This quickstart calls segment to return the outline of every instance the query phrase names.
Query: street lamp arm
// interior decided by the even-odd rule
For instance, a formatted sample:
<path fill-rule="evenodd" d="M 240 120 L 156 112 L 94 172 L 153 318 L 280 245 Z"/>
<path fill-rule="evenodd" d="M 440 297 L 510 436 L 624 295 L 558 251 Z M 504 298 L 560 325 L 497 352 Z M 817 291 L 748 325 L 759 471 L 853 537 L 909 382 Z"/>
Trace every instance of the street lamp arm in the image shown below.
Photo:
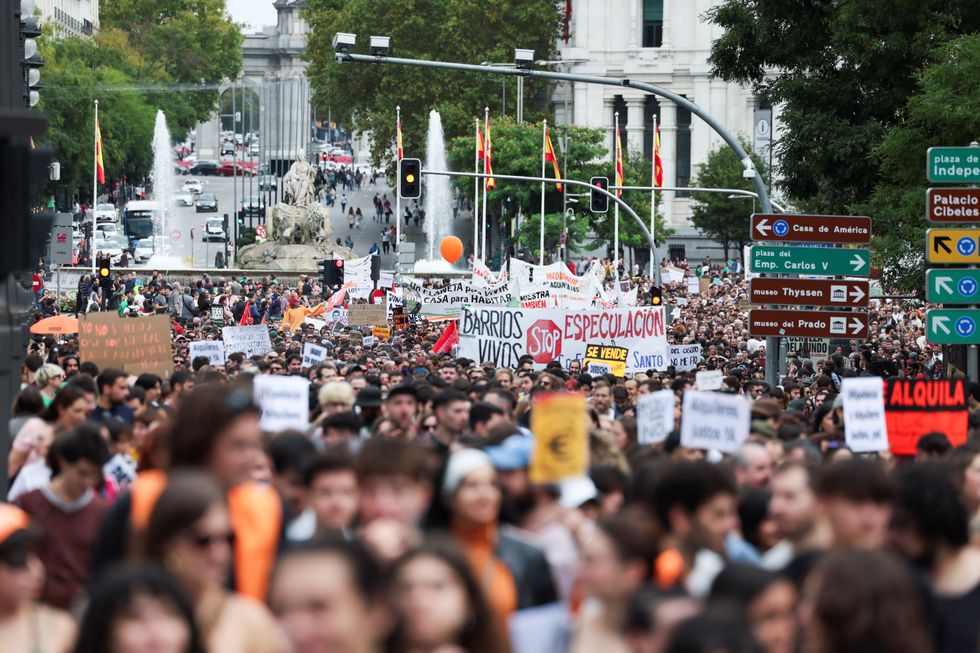
<path fill-rule="evenodd" d="M 647 191 L 699 192 L 712 193 L 721 193 L 738 195 L 746 197 L 759 198 L 758 193 L 742 189 L 709 188 L 703 187 L 675 187 L 653 186 L 611 186 L 609 190 L 642 191 Z M 783 214 L 791 212 L 785 207 L 770 199 L 770 202 L 775 209 Z"/>

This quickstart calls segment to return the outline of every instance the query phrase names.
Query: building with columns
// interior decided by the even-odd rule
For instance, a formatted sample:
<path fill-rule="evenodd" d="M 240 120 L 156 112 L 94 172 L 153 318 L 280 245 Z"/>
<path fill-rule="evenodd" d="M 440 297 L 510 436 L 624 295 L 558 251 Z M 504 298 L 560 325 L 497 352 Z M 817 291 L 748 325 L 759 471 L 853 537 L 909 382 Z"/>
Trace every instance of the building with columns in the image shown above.
<path fill-rule="evenodd" d="M 52 25 L 56 33 L 60 36 L 68 37 L 83 36 L 91 37 L 99 31 L 99 0 L 37 0 L 36 5 L 41 17 L 42 24 Z"/>
<path fill-rule="evenodd" d="M 568 41 L 560 40 L 561 70 L 574 73 L 636 80 L 660 86 L 681 95 L 703 108 L 727 129 L 748 141 L 768 162 L 773 135 L 772 111 L 746 87 L 712 78 L 708 59 L 712 42 L 721 35 L 721 29 L 701 18 L 718 0 L 567 0 L 571 10 Z M 609 152 L 613 150 L 614 114 L 618 112 L 623 148 L 651 157 L 654 116 L 660 127 L 665 187 L 686 187 L 710 153 L 725 143 L 707 124 L 671 101 L 632 89 L 598 85 L 557 83 L 551 99 L 558 122 L 608 129 Z M 720 247 L 715 247 L 690 226 L 691 202 L 686 193 L 664 192 L 661 208 L 667 224 L 676 231 L 667 248 L 658 254 L 699 258 L 705 255 L 720 256 Z M 746 199 L 746 228 L 754 203 Z"/>

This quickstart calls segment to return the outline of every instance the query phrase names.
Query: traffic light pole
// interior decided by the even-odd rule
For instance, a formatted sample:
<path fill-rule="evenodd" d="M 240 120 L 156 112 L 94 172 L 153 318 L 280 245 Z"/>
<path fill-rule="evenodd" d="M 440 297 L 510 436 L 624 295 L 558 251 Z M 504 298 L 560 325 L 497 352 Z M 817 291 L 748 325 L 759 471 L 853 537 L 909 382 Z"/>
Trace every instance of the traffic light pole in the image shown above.
<path fill-rule="evenodd" d="M 612 78 L 516 67 L 510 68 L 495 66 L 424 60 L 359 54 L 337 50 L 335 57 L 338 63 L 348 62 L 403 65 L 457 71 L 575 82 L 636 89 L 667 99 L 686 109 L 698 117 L 717 133 L 736 154 L 751 178 L 764 213 L 773 213 L 772 206 L 765 183 L 755 168 L 751 158 L 741 145 L 737 138 L 699 106 L 685 97 L 662 87 L 625 78 Z M 778 384 L 779 338 L 768 337 L 766 341 L 766 380 L 772 386 Z M 649 232 L 644 224 L 644 232 Z"/>
<path fill-rule="evenodd" d="M 587 182 L 567 178 L 561 180 L 563 184 L 578 186 L 603 195 L 620 207 L 635 221 L 644 236 L 652 247 L 654 243 L 653 236 L 643 221 L 633 209 L 613 192 L 599 187 L 594 186 Z M 555 179 L 518 175 L 490 174 L 466 172 L 423 170 L 421 171 L 421 175 L 430 175 L 469 178 L 488 178 L 492 177 L 497 180 L 531 182 L 536 183 L 553 183 Z M 655 266 L 655 285 L 661 286 L 661 278 L 659 266 Z"/>

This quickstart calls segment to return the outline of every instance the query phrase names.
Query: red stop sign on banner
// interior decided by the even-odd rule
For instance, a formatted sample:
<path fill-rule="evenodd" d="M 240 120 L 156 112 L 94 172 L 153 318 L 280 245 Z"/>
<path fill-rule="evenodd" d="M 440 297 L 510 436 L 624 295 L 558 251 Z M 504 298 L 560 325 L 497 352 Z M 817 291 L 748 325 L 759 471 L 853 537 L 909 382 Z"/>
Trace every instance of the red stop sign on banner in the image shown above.
<path fill-rule="evenodd" d="M 372 291 L 370 298 L 371 304 L 382 304 L 384 297 L 384 291 L 377 289 Z"/>
<path fill-rule="evenodd" d="M 545 364 L 557 358 L 561 354 L 562 332 L 551 320 L 537 320 L 530 328 L 527 333 L 527 340 L 526 351 L 536 363 Z"/>
<path fill-rule="evenodd" d="M 42 285 L 42 281 L 39 275 L 35 274 L 32 277 L 32 288 L 34 293 L 40 292 Z"/>

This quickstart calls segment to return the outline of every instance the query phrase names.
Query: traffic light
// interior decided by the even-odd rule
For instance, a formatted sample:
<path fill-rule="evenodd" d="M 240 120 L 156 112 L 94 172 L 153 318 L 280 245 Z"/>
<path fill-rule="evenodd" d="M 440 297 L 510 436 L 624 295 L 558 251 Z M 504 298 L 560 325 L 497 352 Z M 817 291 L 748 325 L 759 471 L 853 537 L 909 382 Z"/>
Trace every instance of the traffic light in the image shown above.
<path fill-rule="evenodd" d="M 651 288 L 651 296 L 650 300 L 652 306 L 659 306 L 663 304 L 662 287 L 656 287 Z"/>
<path fill-rule="evenodd" d="M 370 277 L 372 281 L 376 282 L 380 279 L 381 259 L 379 255 L 375 254 L 371 256 L 371 270 Z"/>
<path fill-rule="evenodd" d="M 39 56 L 36 40 L 42 33 L 35 17 L 24 9 L 30 9 L 34 4 L 22 2 L 20 16 L 20 41 L 22 46 L 23 58 L 22 62 L 24 87 L 23 94 L 25 102 L 28 107 L 33 107 L 39 102 L 39 92 L 41 85 L 39 68 L 44 65 L 43 59 Z"/>
<path fill-rule="evenodd" d="M 609 200 L 608 196 L 595 190 L 590 190 L 590 210 L 594 213 L 606 213 L 608 209 Z M 604 190 L 608 190 L 609 182 L 608 177 L 592 177 L 590 183 L 594 188 L 598 188 Z"/>
<path fill-rule="evenodd" d="M 341 286 L 344 281 L 344 261 L 340 259 L 334 260 L 323 260 L 319 261 L 319 266 L 320 270 L 319 279 L 322 286 L 326 287 Z"/>
<path fill-rule="evenodd" d="M 399 196 L 404 199 L 417 199 L 421 197 L 421 163 L 419 159 L 411 158 L 407 158 L 399 161 Z"/>
<path fill-rule="evenodd" d="M 112 283 L 111 274 L 111 261 L 109 257 L 99 258 L 97 271 L 99 284 L 102 288 L 107 289 L 111 288 Z"/>

